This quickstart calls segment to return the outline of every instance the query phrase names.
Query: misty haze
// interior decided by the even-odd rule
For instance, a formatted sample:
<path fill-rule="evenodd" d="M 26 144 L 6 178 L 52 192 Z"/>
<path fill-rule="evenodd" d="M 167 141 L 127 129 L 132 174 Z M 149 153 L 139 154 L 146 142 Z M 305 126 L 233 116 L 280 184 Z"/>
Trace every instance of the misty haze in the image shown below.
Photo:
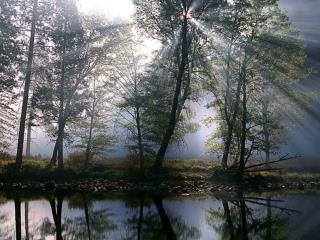
<path fill-rule="evenodd" d="M 316 207 L 320 199 L 320 0 L 39 0 L 0 0 L 0 239 L 93 239 L 319 239 L 320 213 Z"/>

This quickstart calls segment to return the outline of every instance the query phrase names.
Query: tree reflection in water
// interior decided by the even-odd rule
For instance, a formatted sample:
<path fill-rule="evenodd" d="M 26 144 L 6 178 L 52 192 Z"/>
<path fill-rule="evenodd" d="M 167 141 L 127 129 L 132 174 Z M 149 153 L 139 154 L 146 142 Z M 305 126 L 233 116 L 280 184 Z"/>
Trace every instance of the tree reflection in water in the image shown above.
<path fill-rule="evenodd" d="M 126 235 L 123 239 L 129 240 L 134 239 L 152 239 L 156 240 L 169 239 L 189 239 L 191 240 L 196 239 L 200 239 L 201 234 L 199 230 L 195 227 L 189 226 L 181 216 L 174 214 L 168 213 L 163 205 L 163 201 L 161 197 L 154 197 L 151 199 L 145 199 L 144 197 L 140 197 L 138 202 L 131 202 L 127 205 L 133 206 L 131 207 L 136 210 L 136 214 L 133 214 L 132 216 L 125 220 L 124 225 L 129 227 Z"/>
<path fill-rule="evenodd" d="M 63 229 L 62 222 L 62 211 L 64 196 L 63 194 L 58 194 L 55 196 L 50 196 L 47 198 L 50 205 L 53 220 L 54 224 L 50 221 L 49 217 L 44 218 L 39 230 L 40 230 L 41 237 L 43 238 L 49 235 L 53 235 L 54 232 L 57 240 L 63 240 L 62 233 Z"/>
<path fill-rule="evenodd" d="M 66 227 L 65 232 L 66 239 L 87 239 L 91 240 L 100 239 L 108 239 L 109 233 L 117 229 L 117 225 L 113 222 L 111 218 L 115 215 L 111 213 L 110 208 L 104 207 L 99 209 L 93 210 L 93 204 L 92 199 L 88 198 L 88 196 L 84 194 L 79 195 L 75 195 L 69 198 L 69 208 L 80 209 L 84 213 L 79 216 L 73 217 L 67 217 L 65 220 Z"/>
<path fill-rule="evenodd" d="M 153 240 L 172 239 L 220 239 L 224 240 L 257 239 L 288 239 L 288 236 L 294 236 L 289 226 L 291 222 L 297 220 L 296 210 L 285 208 L 284 201 L 268 197 L 243 196 L 242 192 L 235 196 L 220 196 L 215 199 L 209 198 L 199 199 L 186 198 L 168 199 L 164 200 L 160 197 L 151 197 L 142 196 L 138 197 L 108 198 L 93 198 L 89 195 L 80 193 L 73 195 L 60 194 L 33 197 L 21 195 L 12 195 L 8 197 L 0 198 L 0 239 L 24 239 L 89 240 L 117 239 L 132 240 L 137 240 L 149 239 Z M 299 200 L 310 197 L 303 195 Z"/>
<path fill-rule="evenodd" d="M 212 209 L 208 209 L 206 217 L 208 224 L 220 235 L 222 240 L 232 240 L 239 239 L 243 240 L 252 239 L 264 239 L 268 240 L 277 239 L 288 239 L 287 235 L 286 228 L 290 214 L 299 212 L 298 211 L 291 209 L 279 207 L 275 205 L 272 205 L 272 202 L 282 202 L 281 200 L 277 200 L 269 198 L 245 197 L 241 193 L 235 198 L 222 197 L 221 201 L 222 205 L 222 208 Z M 271 210 L 275 208 L 275 212 Z"/>

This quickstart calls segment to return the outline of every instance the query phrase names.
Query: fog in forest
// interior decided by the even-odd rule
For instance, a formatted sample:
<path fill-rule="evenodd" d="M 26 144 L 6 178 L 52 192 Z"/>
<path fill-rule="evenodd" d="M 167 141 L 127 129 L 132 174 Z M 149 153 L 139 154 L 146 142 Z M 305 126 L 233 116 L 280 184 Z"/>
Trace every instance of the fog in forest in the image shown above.
<path fill-rule="evenodd" d="M 306 159 L 314 161 L 320 154 L 320 150 L 318 146 L 320 139 L 319 128 L 320 130 L 320 108 L 318 99 L 320 88 L 320 26 L 319 22 L 320 2 L 316 0 L 310 0 L 302 2 L 298 0 L 280 0 L 279 5 L 281 9 L 287 12 L 289 19 L 301 34 L 301 38 L 305 41 L 306 47 L 306 65 L 314 69 L 314 73 L 296 86 L 296 88 L 307 93 L 311 93 L 316 96 L 307 107 L 295 103 L 296 110 L 302 114 L 303 118 L 298 118 L 290 113 L 284 117 L 284 120 L 294 124 L 286 134 L 287 142 L 283 147 L 282 153 L 286 153 L 302 155 Z M 201 158 L 205 159 L 218 158 L 207 153 L 208 150 L 205 145 L 206 139 L 214 127 L 201 126 L 199 130 L 195 133 L 187 134 L 184 138 L 184 143 L 178 148 L 174 146 L 169 149 L 168 156 L 179 158 Z M 119 19 L 126 21 L 131 21 L 135 10 L 133 3 L 129 0 L 115 1 L 90 1 L 82 0 L 79 4 L 80 11 L 104 15 L 112 20 Z M 34 155 L 39 154 L 46 156 L 50 156 L 54 144 L 48 138 L 43 128 L 33 128 L 32 149 Z M 207 117 L 216 114 L 212 110 L 206 108 L 207 99 L 204 97 L 199 101 L 192 103 L 193 107 L 196 113 L 194 120 L 201 122 Z M 144 51 L 149 55 L 154 50 L 158 49 L 160 44 L 155 40 L 147 38 Z M 125 147 L 118 143 L 115 151 L 108 153 L 109 156 L 122 157 L 128 153 Z M 74 149 L 66 148 L 67 153 Z M 16 150 L 12 149 L 13 153 Z"/>

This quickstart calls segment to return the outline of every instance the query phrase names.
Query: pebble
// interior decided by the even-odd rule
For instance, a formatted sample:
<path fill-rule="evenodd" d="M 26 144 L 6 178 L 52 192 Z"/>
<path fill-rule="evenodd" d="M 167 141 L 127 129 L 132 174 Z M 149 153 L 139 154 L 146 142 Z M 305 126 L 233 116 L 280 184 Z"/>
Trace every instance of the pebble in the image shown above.
<path fill-rule="evenodd" d="M 44 191 L 49 190 L 66 190 L 92 192 L 101 192 L 112 191 L 117 192 L 130 191 L 159 192 L 177 194 L 205 193 L 216 192 L 216 191 L 220 192 L 224 191 L 229 192 L 237 191 L 239 188 L 250 189 L 250 183 L 246 184 L 242 186 L 232 185 L 215 184 L 201 180 L 192 181 L 188 180 L 184 180 L 180 182 L 171 183 L 169 182 L 163 182 L 158 185 L 150 181 L 140 182 L 128 182 L 124 180 L 114 181 L 109 181 L 106 179 L 88 179 L 80 181 L 73 181 L 65 183 L 58 183 L 53 181 L 43 182 L 29 182 L 25 183 L 15 182 L 0 182 L 0 188 L 32 189 L 39 189 Z M 258 186 L 261 191 L 267 189 L 271 190 L 292 189 L 303 190 L 309 188 L 320 188 L 320 182 L 313 181 L 309 182 L 295 181 L 297 182 L 275 183 L 268 183 L 264 186 Z"/>

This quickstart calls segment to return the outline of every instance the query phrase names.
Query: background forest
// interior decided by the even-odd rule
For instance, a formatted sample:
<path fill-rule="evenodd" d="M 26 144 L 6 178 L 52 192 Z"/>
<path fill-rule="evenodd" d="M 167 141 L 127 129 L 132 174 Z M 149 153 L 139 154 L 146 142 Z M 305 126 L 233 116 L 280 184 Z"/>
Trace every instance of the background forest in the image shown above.
<path fill-rule="evenodd" d="M 316 97 L 299 89 L 299 83 L 314 73 L 306 63 L 305 44 L 276 0 L 236 0 L 232 1 L 184 0 L 179 1 L 165 0 L 134 0 L 135 12 L 132 20 L 107 19 L 99 15 L 89 14 L 79 11 L 79 3 L 74 0 L 59 0 L 31 1 L 10 0 L 1 2 L 0 23 L 0 78 L 0 151 L 4 157 L 16 143 L 15 167 L 21 168 L 24 154 L 30 159 L 33 128 L 41 128 L 54 144 L 50 160 L 46 164 L 63 169 L 66 158 L 65 149 L 70 147 L 74 152 L 71 157 L 82 161 L 83 166 L 87 167 L 93 159 L 102 158 L 120 146 L 127 148 L 128 158 L 139 163 L 140 170 L 150 166 L 161 171 L 169 146 L 176 148 L 183 145 L 186 135 L 197 132 L 202 125 L 214 128 L 207 135 L 206 145 L 209 155 L 219 159 L 222 169 L 235 169 L 242 174 L 249 169 L 288 159 L 292 157 L 281 152 L 287 141 L 286 133 L 294 127 L 294 119 L 304 118 L 297 106 L 308 109 L 310 101 Z M 196 102 L 202 102 L 212 114 L 204 119 L 196 120 Z M 155 48 L 148 47 L 147 41 L 153 41 Z"/>

